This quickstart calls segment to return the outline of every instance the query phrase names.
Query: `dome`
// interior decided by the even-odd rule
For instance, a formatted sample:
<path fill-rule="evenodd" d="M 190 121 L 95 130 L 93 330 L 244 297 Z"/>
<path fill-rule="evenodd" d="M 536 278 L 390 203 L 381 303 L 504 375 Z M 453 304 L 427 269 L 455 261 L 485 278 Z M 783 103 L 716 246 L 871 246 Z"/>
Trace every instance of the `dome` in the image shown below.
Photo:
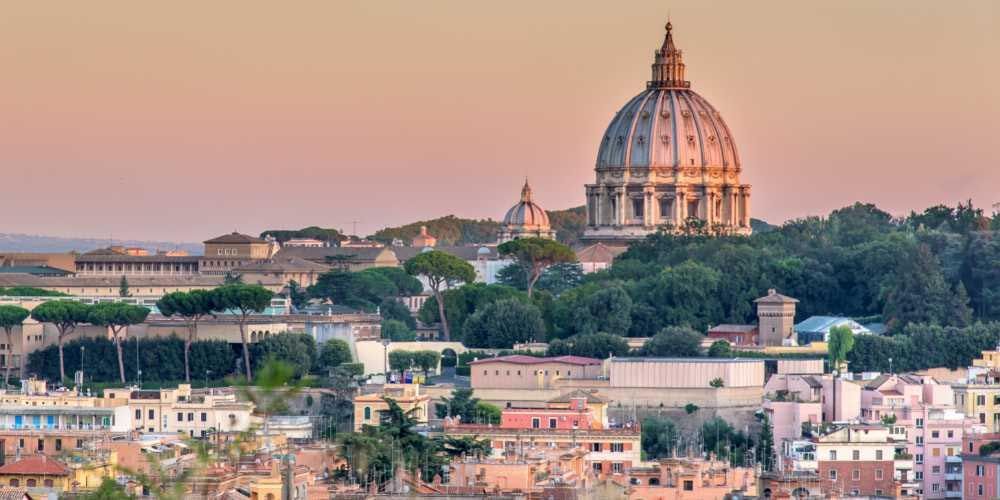
<path fill-rule="evenodd" d="M 663 43 L 654 53 L 651 75 L 645 89 L 626 103 L 614 116 L 600 140 L 595 167 L 595 182 L 585 186 L 586 196 L 587 226 L 582 240 L 614 244 L 641 239 L 660 231 L 679 233 L 694 231 L 712 234 L 750 234 L 750 186 L 740 182 L 741 163 L 732 133 L 719 112 L 703 97 L 691 89 L 691 83 L 686 80 L 682 52 L 674 45 L 672 26 L 668 21 Z"/>
<path fill-rule="evenodd" d="M 543 228 L 547 229 L 550 227 L 548 215 L 539 205 L 532 200 L 532 191 L 526 179 L 522 190 L 520 202 L 509 209 L 503 219 L 503 224 L 509 226 L 521 226 L 527 229 Z"/>
<path fill-rule="evenodd" d="M 532 200 L 532 191 L 526 179 L 522 189 L 520 201 L 507 211 L 502 221 L 498 241 L 501 243 L 520 238 L 538 238 L 555 239 L 555 232 L 551 230 L 549 218 L 545 210 Z"/>
<path fill-rule="evenodd" d="M 647 89 L 631 99 L 616 113 L 601 140 L 596 163 L 598 168 L 611 167 L 637 168 L 650 167 L 717 167 L 727 171 L 732 169 L 734 176 L 727 175 L 722 179 L 733 178 L 740 168 L 740 161 L 731 132 L 718 111 L 704 98 L 690 89 L 690 82 L 683 80 L 684 65 L 681 61 L 681 53 L 673 44 L 671 27 L 668 23 L 666 39 L 653 64 L 653 80 L 647 82 Z"/>

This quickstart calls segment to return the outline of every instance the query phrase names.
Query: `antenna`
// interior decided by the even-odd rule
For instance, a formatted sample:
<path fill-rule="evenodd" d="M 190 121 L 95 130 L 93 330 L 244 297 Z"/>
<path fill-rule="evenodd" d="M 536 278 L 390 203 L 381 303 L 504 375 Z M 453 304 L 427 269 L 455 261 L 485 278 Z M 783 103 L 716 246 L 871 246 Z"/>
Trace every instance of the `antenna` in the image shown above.
<path fill-rule="evenodd" d="M 353 229 L 352 230 L 352 234 L 356 236 L 357 234 L 357 223 L 360 221 L 356 220 L 351 220 Z"/>

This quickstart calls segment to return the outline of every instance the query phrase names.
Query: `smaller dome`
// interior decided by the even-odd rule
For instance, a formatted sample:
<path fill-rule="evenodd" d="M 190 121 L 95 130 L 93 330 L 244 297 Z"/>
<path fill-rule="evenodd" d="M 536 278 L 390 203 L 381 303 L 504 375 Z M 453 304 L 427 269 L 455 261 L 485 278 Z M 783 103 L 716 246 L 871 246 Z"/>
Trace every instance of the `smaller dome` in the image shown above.
<path fill-rule="evenodd" d="M 506 226 L 521 226 L 527 229 L 538 228 L 543 228 L 548 229 L 550 225 L 548 216 L 544 209 L 532 200 L 532 191 L 526 179 L 522 189 L 520 202 L 508 210 L 502 222 Z"/>

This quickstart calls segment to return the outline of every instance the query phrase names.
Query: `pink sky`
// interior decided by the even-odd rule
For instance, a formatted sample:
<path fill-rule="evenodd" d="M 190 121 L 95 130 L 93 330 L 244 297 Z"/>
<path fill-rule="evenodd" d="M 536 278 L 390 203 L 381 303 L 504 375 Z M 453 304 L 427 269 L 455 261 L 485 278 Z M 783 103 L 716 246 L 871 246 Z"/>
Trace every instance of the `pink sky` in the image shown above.
<path fill-rule="evenodd" d="M 614 112 L 644 86 L 669 7 L 693 87 L 719 109 L 732 130 L 743 159 L 744 180 L 754 185 L 753 215 L 773 223 L 828 211 L 858 200 L 875 202 L 895 214 L 970 198 L 984 208 L 1000 201 L 1000 3 L 899 0 L 723 2 L 705 1 L 508 0 L 503 2 L 327 0 L 287 2 L 212 1 L 124 2 L 12 2 L 0 17 L 0 208 L 0 232 L 196 241 L 236 229 L 246 232 L 311 225 L 348 229 L 356 219 L 360 233 L 443 214 L 498 219 L 517 198 L 524 175 L 530 176 L 537 200 L 549 210 L 581 205 L 600 137 Z"/>

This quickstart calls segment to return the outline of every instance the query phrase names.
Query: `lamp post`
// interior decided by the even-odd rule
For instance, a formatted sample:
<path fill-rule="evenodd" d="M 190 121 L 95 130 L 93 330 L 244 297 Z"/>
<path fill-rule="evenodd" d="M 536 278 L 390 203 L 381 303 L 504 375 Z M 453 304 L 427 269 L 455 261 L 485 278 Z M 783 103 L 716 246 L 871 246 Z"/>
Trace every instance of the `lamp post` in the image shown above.
<path fill-rule="evenodd" d="M 81 362 L 80 366 L 81 376 L 81 386 L 85 381 L 85 346 L 81 344 L 80 350 L 81 348 Z"/>
<path fill-rule="evenodd" d="M 138 388 L 141 389 L 141 377 L 142 373 L 141 369 L 140 352 L 140 340 L 138 336 L 136 336 L 137 350 L 136 348 L 137 371 L 137 378 Z"/>
<path fill-rule="evenodd" d="M 889 373 L 891 374 L 893 373 L 892 366 L 893 359 L 890 357 L 888 358 L 889 368 Z"/>
<path fill-rule="evenodd" d="M 384 383 L 387 384 L 389 383 L 388 358 L 387 354 L 388 352 L 388 347 L 391 341 L 388 339 L 383 339 L 382 343 L 384 348 L 384 376 L 385 380 Z"/>

